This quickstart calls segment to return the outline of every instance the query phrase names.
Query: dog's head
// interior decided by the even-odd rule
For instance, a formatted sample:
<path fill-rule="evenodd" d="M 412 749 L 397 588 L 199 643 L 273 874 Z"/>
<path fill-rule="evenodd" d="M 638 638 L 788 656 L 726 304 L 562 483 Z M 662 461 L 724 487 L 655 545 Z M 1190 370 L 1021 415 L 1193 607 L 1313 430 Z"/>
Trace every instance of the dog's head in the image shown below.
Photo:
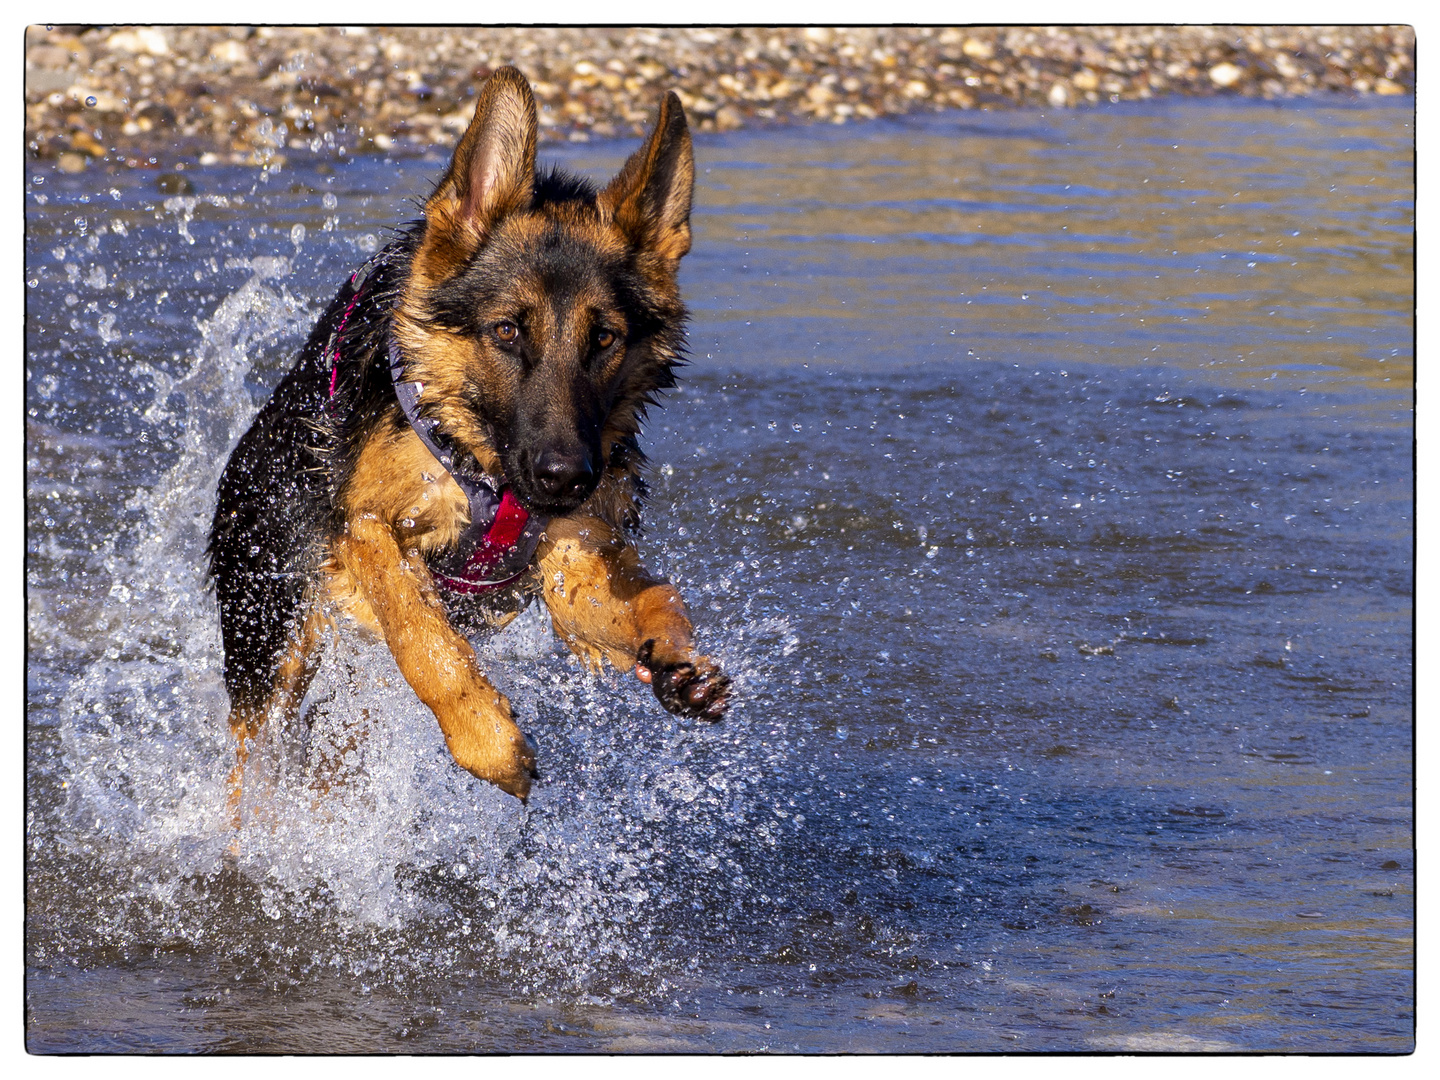
<path fill-rule="evenodd" d="M 615 442 L 635 433 L 654 391 L 673 385 L 672 367 L 680 358 L 685 313 L 675 282 L 679 261 L 689 249 L 693 159 L 685 115 L 675 94 L 666 94 L 651 134 L 604 190 L 559 172 L 536 174 L 537 112 L 531 89 L 516 69 L 500 68 L 481 88 L 474 118 L 456 150 L 450 167 L 425 205 L 423 230 L 394 326 L 411 377 L 423 383 L 420 406 L 438 419 L 444 431 L 491 473 L 501 472 L 527 510 L 549 517 L 573 512 L 595 491 Z"/>

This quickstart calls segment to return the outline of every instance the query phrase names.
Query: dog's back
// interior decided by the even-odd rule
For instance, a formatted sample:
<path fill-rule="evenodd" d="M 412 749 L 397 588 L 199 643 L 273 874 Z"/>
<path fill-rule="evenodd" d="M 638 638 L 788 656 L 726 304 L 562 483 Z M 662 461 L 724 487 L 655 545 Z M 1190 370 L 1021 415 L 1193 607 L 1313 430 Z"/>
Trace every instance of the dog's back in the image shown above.
<path fill-rule="evenodd" d="M 259 707 L 272 692 L 278 664 L 314 585 L 330 539 L 339 525 L 335 500 L 366 431 L 394 404 L 394 392 L 384 368 L 384 342 L 394 304 L 403 284 L 414 249 L 413 228 L 345 283 L 313 330 L 291 371 L 283 378 L 235 448 L 221 478 L 207 553 L 220 611 L 227 689 L 233 702 Z"/>

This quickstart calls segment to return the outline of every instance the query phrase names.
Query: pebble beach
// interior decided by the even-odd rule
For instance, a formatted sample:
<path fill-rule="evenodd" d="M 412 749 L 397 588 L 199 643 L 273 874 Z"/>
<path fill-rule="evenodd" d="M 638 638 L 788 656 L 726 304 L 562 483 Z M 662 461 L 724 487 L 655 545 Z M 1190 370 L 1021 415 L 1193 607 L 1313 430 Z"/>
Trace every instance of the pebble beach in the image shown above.
<path fill-rule="evenodd" d="M 1411 27 L 1187 27 L 500 28 L 32 26 L 25 35 L 26 154 L 70 172 L 139 168 L 173 171 L 216 162 L 278 168 L 289 158 L 408 153 L 454 144 L 470 119 L 476 85 L 494 68 L 513 63 L 531 80 L 541 109 L 542 140 L 577 141 L 638 134 L 666 89 L 678 93 L 694 126 L 703 132 L 795 123 L 851 123 L 923 109 L 1086 108 L 1169 95 L 1232 95 L 1270 99 L 1413 94 L 1415 40 Z"/>

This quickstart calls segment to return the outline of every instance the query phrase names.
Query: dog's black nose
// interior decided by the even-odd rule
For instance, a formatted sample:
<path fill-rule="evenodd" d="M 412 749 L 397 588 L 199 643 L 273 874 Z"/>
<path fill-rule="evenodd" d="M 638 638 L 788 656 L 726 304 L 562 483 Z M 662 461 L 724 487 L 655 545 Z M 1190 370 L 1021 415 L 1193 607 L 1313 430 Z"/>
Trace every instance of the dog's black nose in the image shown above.
<path fill-rule="evenodd" d="M 561 502 L 586 497 L 593 488 L 597 475 L 593 460 L 589 454 L 546 450 L 537 459 L 534 471 L 535 486 L 545 499 Z"/>

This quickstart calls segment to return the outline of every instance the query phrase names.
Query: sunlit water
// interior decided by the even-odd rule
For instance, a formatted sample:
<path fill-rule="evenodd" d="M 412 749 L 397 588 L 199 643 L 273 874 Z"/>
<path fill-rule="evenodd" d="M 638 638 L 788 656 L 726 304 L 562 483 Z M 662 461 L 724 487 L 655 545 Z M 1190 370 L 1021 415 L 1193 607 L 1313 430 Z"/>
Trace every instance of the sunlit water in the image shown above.
<path fill-rule="evenodd" d="M 545 779 L 527 808 L 459 770 L 384 649 L 335 640 L 314 691 L 322 722 L 275 733 L 255 761 L 261 796 L 232 865 L 222 783 L 230 763 L 217 617 L 200 556 L 223 461 L 339 281 L 413 211 L 443 159 L 193 171 L 194 196 L 160 196 L 145 173 L 66 175 L 36 164 L 27 171 L 28 1035 L 32 1051 L 180 1050 L 1182 1050 L 1403 1051 L 1412 1045 L 1412 123 L 1407 106 L 1273 106 L 1209 101 L 1052 114 L 1014 111 L 701 139 L 695 249 L 685 265 L 694 364 L 646 432 L 655 474 L 645 554 L 687 594 L 703 640 L 736 675 L 739 703 L 717 727 L 672 719 L 632 677 L 584 675 L 533 611 L 478 651 L 539 745 Z M 344 721 L 367 728 L 352 781 L 316 805 L 306 770 Z M 548 155 L 601 178 L 630 145 L 594 144 Z"/>

